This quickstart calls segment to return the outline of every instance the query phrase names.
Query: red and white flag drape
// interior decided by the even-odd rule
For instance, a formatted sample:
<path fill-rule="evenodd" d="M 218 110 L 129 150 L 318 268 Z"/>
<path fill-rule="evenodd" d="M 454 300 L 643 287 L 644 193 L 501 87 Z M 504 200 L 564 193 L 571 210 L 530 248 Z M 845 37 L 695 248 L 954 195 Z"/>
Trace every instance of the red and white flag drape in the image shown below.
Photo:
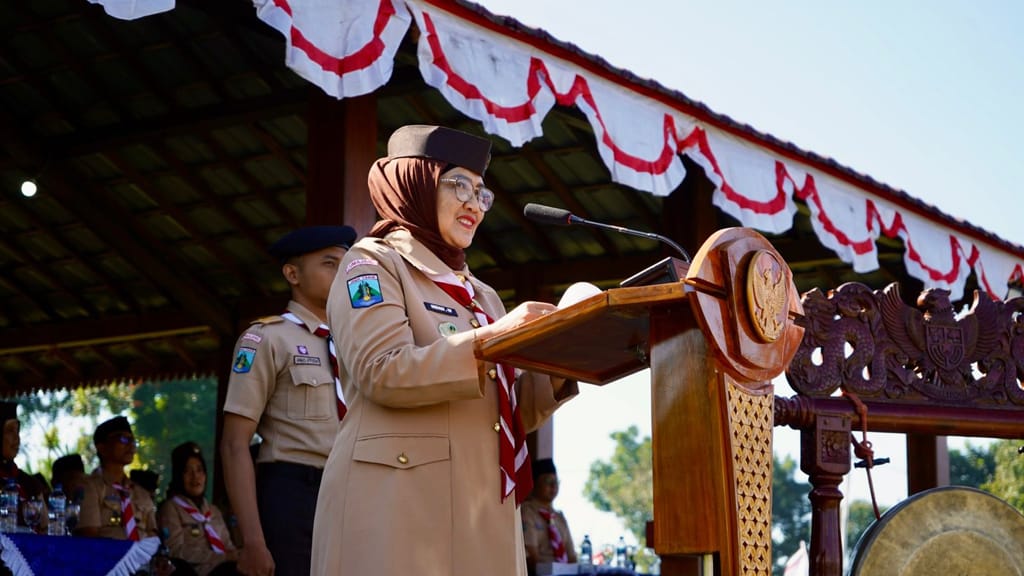
<path fill-rule="evenodd" d="M 528 497 L 532 489 L 532 469 L 526 442 L 526 432 L 523 424 L 515 390 L 516 371 L 510 366 L 496 365 L 500 432 L 498 436 L 499 450 L 499 465 L 501 472 L 501 481 L 500 492 L 502 501 L 514 492 L 517 507 Z M 459 304 L 472 311 L 481 326 L 489 325 L 494 321 L 479 305 L 475 298 L 474 288 L 468 280 L 461 280 L 453 274 L 448 274 L 432 277 L 433 281 Z"/>
<path fill-rule="evenodd" d="M 211 511 L 202 512 L 189 502 L 178 496 L 174 496 L 173 501 L 195 521 L 203 527 L 207 541 L 213 551 L 217 554 L 225 554 L 225 545 L 211 522 L 212 515 Z"/>

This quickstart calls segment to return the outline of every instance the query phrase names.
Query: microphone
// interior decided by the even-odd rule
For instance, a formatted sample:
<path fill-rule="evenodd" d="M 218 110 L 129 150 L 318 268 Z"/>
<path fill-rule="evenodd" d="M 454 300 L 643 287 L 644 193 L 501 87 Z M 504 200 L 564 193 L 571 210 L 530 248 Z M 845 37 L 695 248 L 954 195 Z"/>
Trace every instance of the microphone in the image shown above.
<path fill-rule="evenodd" d="M 529 203 L 524 208 L 523 214 L 529 220 L 543 224 L 566 226 L 573 224 L 579 224 L 606 229 L 626 234 L 659 241 L 668 245 L 677 251 L 688 264 L 690 260 L 690 256 L 681 246 L 667 237 L 654 233 L 641 231 L 593 221 L 578 217 L 567 210 L 539 204 Z"/>

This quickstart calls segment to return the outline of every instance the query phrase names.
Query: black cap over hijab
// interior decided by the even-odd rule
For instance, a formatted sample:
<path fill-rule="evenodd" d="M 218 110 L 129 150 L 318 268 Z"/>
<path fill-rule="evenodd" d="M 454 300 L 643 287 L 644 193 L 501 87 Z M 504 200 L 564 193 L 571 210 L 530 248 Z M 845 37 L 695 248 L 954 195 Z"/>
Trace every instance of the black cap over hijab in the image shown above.
<path fill-rule="evenodd" d="M 10 402 L 0 402 L 0 425 L 12 419 L 17 420 L 17 404 Z"/>
<path fill-rule="evenodd" d="M 392 159 L 408 157 L 418 157 L 439 160 L 445 163 L 463 167 L 483 176 L 489 163 L 491 143 L 486 139 L 460 131 L 440 126 L 422 125 L 408 125 L 400 128 L 393 133 L 388 142 L 388 157 Z"/>

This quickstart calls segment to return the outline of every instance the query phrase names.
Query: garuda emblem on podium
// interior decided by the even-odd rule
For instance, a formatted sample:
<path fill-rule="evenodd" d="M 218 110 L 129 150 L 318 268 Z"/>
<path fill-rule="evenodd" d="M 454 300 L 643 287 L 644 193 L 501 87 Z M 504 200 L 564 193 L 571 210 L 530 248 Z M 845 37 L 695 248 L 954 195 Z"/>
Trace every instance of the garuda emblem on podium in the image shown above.
<path fill-rule="evenodd" d="M 759 339 L 768 343 L 776 341 L 783 332 L 788 312 L 788 288 L 784 268 L 775 254 L 767 250 L 759 250 L 753 255 L 747 272 L 746 285 L 748 314 L 752 325 Z"/>

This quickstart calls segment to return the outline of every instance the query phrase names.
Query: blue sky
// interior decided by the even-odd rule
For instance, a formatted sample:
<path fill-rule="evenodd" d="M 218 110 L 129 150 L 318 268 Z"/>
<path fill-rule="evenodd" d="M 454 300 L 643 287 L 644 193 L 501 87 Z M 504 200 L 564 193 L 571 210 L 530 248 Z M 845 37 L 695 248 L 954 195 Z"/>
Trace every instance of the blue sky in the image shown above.
<path fill-rule="evenodd" d="M 1024 36 L 1018 30 L 1024 19 L 1024 3 L 1010 1 L 893 3 L 870 0 L 855 3 L 694 1 L 532 0 L 483 0 L 484 7 L 546 31 L 612 63 L 700 101 L 716 111 L 859 171 L 1016 243 L 1024 245 L 1024 234 L 1013 206 L 1024 165 L 1024 108 Z M 596 545 L 614 541 L 625 531 L 615 519 L 592 509 L 580 493 L 591 461 L 611 455 L 609 432 L 634 424 L 650 434 L 649 386 L 642 376 L 600 388 L 584 387 L 583 394 L 555 416 L 555 458 L 564 484 L 556 504 L 564 509 L 577 542 L 589 531 Z M 883 503 L 892 504 L 905 496 L 905 456 L 901 437 L 872 435 L 877 455 L 891 457 L 894 463 L 878 469 L 875 483 Z M 794 431 L 776 429 L 776 450 L 796 456 L 798 439 Z M 851 498 L 868 499 L 861 470 L 844 490 Z M 777 393 L 788 395 L 783 383 Z"/>

